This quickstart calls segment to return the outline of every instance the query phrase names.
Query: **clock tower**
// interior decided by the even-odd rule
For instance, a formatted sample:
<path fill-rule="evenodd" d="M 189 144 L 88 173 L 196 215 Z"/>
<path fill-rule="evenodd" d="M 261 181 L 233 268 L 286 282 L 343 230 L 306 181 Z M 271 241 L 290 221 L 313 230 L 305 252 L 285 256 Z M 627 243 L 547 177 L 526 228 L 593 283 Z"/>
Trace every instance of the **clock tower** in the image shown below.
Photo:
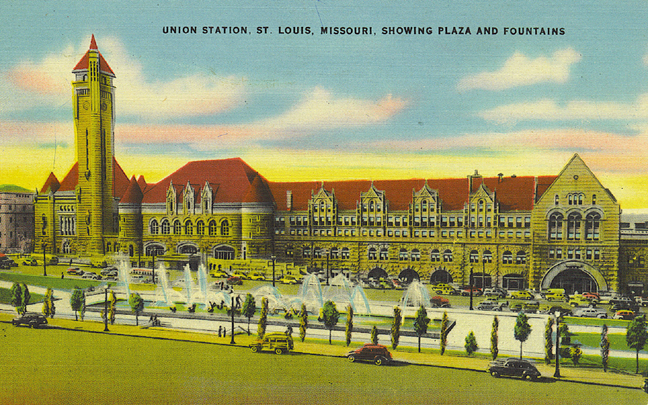
<path fill-rule="evenodd" d="M 77 207 L 77 234 L 80 250 L 89 253 L 101 254 L 105 253 L 104 235 L 117 233 L 114 228 L 116 209 L 113 196 L 114 132 L 114 101 L 115 89 L 113 82 L 115 75 L 99 51 L 93 34 L 89 49 L 72 71 L 75 76 L 72 86 L 76 154 L 78 165 L 78 184 L 76 188 Z"/>

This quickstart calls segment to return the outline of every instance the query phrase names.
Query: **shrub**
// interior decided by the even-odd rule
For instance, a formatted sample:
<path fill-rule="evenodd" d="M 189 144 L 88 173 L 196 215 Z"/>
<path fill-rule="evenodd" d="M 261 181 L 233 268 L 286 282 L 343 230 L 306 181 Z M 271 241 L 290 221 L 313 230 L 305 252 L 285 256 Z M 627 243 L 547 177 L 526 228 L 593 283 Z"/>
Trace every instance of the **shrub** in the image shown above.
<path fill-rule="evenodd" d="M 471 332 L 466 336 L 465 341 L 465 346 L 464 344 L 465 349 L 469 356 L 470 356 L 478 349 L 478 345 L 473 331 L 469 331 Z"/>

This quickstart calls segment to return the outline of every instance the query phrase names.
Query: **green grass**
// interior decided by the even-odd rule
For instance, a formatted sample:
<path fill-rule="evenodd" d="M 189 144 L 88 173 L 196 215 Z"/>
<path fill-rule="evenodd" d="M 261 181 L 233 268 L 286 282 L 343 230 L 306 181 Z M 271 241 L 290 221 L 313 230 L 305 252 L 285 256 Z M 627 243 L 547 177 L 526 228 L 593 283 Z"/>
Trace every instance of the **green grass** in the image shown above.
<path fill-rule="evenodd" d="M 11 304 L 11 293 L 10 289 L 0 288 L 0 303 L 5 304 Z M 44 296 L 40 294 L 30 292 L 30 304 L 39 303 L 39 302 L 43 302 Z"/>
<path fill-rule="evenodd" d="M 12 282 L 23 282 L 28 285 L 46 287 L 50 287 L 54 289 L 72 290 L 76 287 L 83 288 L 100 285 L 102 283 L 98 281 L 77 279 L 54 277 L 39 275 L 26 274 L 11 272 L 0 272 L 0 280 Z"/>
<path fill-rule="evenodd" d="M 363 363 L 351 363 L 340 357 L 315 356 L 296 353 L 280 356 L 270 353 L 253 354 L 249 349 L 221 344 L 208 344 L 185 341 L 146 338 L 58 329 L 32 329 L 1 323 L 0 330 L 4 346 L 13 349 L 0 351 L 0 362 L 9 366 L 0 369 L 3 388 L 0 392 L 0 403 L 64 403 L 69 404 L 192 403 L 353 404 L 365 403 L 378 404 L 495 404 L 563 403 L 578 404 L 585 398 L 596 398 L 596 403 L 645 404 L 645 394 L 635 389 L 626 389 L 548 380 L 535 384 L 511 378 L 494 379 L 482 371 L 470 371 L 405 364 L 381 367 Z"/>
<path fill-rule="evenodd" d="M 574 317 L 565 317 L 565 322 L 569 325 L 578 325 L 601 326 L 604 324 L 608 325 L 608 327 L 621 327 L 625 328 L 631 322 L 627 320 L 609 319 L 588 318 Z"/>

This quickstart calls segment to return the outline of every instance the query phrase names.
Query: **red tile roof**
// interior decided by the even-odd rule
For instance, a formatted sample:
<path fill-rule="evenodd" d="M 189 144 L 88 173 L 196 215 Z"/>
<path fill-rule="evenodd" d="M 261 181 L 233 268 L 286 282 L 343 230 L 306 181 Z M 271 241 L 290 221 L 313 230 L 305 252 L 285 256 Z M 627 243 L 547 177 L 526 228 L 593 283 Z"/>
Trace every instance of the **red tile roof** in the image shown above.
<path fill-rule="evenodd" d="M 270 182 L 269 186 L 277 205 L 277 209 L 281 211 L 287 210 L 287 204 L 286 191 L 292 191 L 292 210 L 307 210 L 311 193 L 316 193 L 322 185 L 328 191 L 333 191 L 338 202 L 338 209 L 343 210 L 356 210 L 356 204 L 360 199 L 360 193 L 370 190 L 372 182 L 368 180 L 354 180 L 350 181 L 312 182 Z M 491 192 L 495 191 L 502 211 L 520 210 L 529 211 L 533 208 L 535 192 L 535 177 L 505 177 L 500 180 L 498 177 L 490 178 L 477 178 L 473 180 L 473 190 L 483 183 Z M 385 192 L 386 198 L 389 202 L 389 209 L 396 211 L 407 210 L 412 200 L 412 192 L 421 190 L 425 183 L 426 179 L 410 179 L 408 180 L 382 180 L 372 181 L 375 188 Z M 442 201 L 444 211 L 454 211 L 463 209 L 464 205 L 468 200 L 469 195 L 468 178 L 457 179 L 427 179 L 427 184 L 433 190 L 437 190 Z M 553 181 L 554 177 L 546 176 L 541 178 L 544 184 Z"/>
<path fill-rule="evenodd" d="M 141 203 L 143 194 L 137 181 L 133 175 L 130 181 L 127 189 L 120 201 L 120 203 L 124 203 L 137 204 Z"/>
<path fill-rule="evenodd" d="M 260 203 L 273 201 L 273 197 L 268 186 L 266 182 L 264 182 L 261 176 L 257 175 L 250 186 L 248 191 L 245 196 L 242 202 L 260 202 Z"/>
<path fill-rule="evenodd" d="M 78 71 L 88 70 L 89 59 L 89 55 L 90 51 L 97 51 L 99 54 L 99 67 L 100 71 L 111 76 L 115 77 L 114 73 L 106 61 L 98 50 L 95 39 L 93 34 L 91 41 L 90 48 L 81 59 L 74 68 L 72 72 L 74 73 Z"/>
<path fill-rule="evenodd" d="M 50 191 L 55 193 L 60 188 L 60 184 L 53 172 L 51 172 L 41 190 L 40 193 L 49 193 Z"/>
<path fill-rule="evenodd" d="M 113 185 L 113 197 L 120 198 L 125 193 L 129 185 L 129 180 L 123 170 L 114 157 L 113 158 L 113 176 L 114 180 Z M 74 191 L 78 183 L 78 162 L 76 162 L 67 173 L 58 191 Z"/>
<path fill-rule="evenodd" d="M 144 193 L 143 203 L 162 203 L 166 201 L 166 192 L 172 182 L 179 196 L 188 182 L 198 192 L 208 182 L 214 192 L 213 203 L 243 202 L 254 180 L 258 176 L 262 182 L 268 183 L 264 178 L 239 158 L 230 159 L 195 161 L 190 162 L 157 183 L 148 185 Z"/>

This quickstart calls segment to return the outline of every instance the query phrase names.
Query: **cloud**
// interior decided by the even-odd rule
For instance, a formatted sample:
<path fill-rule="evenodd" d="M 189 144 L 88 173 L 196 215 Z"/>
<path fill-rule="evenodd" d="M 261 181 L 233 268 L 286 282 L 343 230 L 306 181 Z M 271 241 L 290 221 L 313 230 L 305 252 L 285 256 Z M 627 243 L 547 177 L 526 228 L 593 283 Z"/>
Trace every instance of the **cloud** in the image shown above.
<path fill-rule="evenodd" d="M 304 137 L 322 130 L 346 129 L 383 123 L 402 111 L 408 105 L 408 101 L 388 95 L 376 100 L 335 97 L 330 91 L 317 87 L 308 93 L 291 108 L 278 116 L 253 122 L 236 125 L 176 125 L 160 124 L 152 125 L 130 124 L 120 124 L 116 129 L 116 137 L 123 142 L 132 144 L 145 143 L 175 143 L 179 142 L 190 144 L 197 150 L 225 149 L 235 147 L 242 141 L 252 143 L 269 140 L 288 139 Z"/>
<path fill-rule="evenodd" d="M 245 77 L 229 76 L 219 76 L 203 73 L 195 73 L 177 77 L 167 81 L 148 82 L 140 61 L 132 58 L 119 39 L 111 37 L 98 38 L 99 49 L 117 76 L 116 83 L 118 90 L 118 114 L 149 119 L 166 119 L 217 114 L 237 108 L 244 103 L 246 92 L 246 81 Z M 89 40 L 76 47 L 68 46 L 65 50 L 46 56 L 42 61 L 23 61 L 5 72 L 0 72 L 0 91 L 0 112 L 21 111 L 41 105 L 50 106 L 57 106 L 70 99 L 71 82 L 73 78 L 71 71 L 88 49 Z"/>
<path fill-rule="evenodd" d="M 481 112 L 477 115 L 487 120 L 503 124 L 513 124 L 520 121 L 533 120 L 555 121 L 574 120 L 635 120 L 648 118 L 648 96 L 642 95 L 635 103 L 627 104 L 612 102 L 597 102 L 578 100 L 569 102 L 562 106 L 558 105 L 555 101 L 547 99 L 530 102 L 517 103 L 501 106 Z"/>
<path fill-rule="evenodd" d="M 533 59 L 529 58 L 518 51 L 505 62 L 502 68 L 493 72 L 484 72 L 471 76 L 466 77 L 460 80 L 457 87 L 459 91 L 466 91 L 476 89 L 499 91 L 511 88 L 549 82 L 558 83 L 565 83 L 569 77 L 571 65 L 581 60 L 581 55 L 571 48 L 556 51 L 551 57 L 540 57 Z"/>

